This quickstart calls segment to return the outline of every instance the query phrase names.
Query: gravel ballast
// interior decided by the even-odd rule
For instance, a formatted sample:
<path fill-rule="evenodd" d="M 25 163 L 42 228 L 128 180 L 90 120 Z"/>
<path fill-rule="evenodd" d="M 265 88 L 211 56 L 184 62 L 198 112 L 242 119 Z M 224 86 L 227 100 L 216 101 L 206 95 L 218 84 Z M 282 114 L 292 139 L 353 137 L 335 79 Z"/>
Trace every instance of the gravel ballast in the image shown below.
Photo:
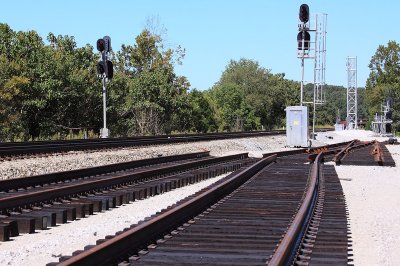
<path fill-rule="evenodd" d="M 262 157 L 262 153 L 277 151 L 285 149 L 286 139 L 284 135 L 279 135 L 275 136 L 270 136 L 250 138 L 221 140 L 202 142 L 162 145 L 146 147 L 128 148 L 118 149 L 106 151 L 96 151 L 88 153 L 82 152 L 71 152 L 54 156 L 35 158 L 20 159 L 0 162 L 0 179 L 9 179 L 49 173 L 59 171 L 65 171 L 102 165 L 156 157 L 160 155 L 164 156 L 205 151 L 210 151 L 210 155 L 217 156 L 228 155 L 247 151 L 251 157 Z"/>

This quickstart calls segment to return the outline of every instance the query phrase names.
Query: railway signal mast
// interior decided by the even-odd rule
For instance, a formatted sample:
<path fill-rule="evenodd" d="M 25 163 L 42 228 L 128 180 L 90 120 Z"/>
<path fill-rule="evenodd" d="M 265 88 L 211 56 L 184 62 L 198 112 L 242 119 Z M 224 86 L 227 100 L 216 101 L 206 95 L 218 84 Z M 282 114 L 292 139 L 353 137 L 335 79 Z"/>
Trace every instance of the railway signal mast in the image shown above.
<path fill-rule="evenodd" d="M 288 106 L 286 109 L 286 123 L 287 145 L 291 147 L 308 147 L 312 144 L 309 138 L 308 123 L 308 107 L 302 105 L 307 104 L 313 104 L 313 117 L 312 136 L 315 137 L 315 105 L 324 103 L 324 99 L 323 88 L 325 84 L 326 33 L 326 28 L 327 14 L 317 14 L 312 17 L 311 21 L 308 4 L 301 4 L 299 11 L 299 16 L 297 40 L 297 57 L 301 59 L 300 106 Z M 314 76 L 313 101 L 305 101 L 304 96 L 304 77 L 305 59 L 312 59 L 314 64 Z M 310 33 L 313 33 L 315 38 L 313 41 Z"/>
<path fill-rule="evenodd" d="M 323 89 L 325 84 L 326 56 L 326 34 L 327 14 L 322 13 L 318 13 L 311 17 L 309 12 L 309 8 L 307 4 L 301 4 L 299 12 L 299 16 L 297 40 L 297 57 L 301 59 L 301 86 L 300 105 L 309 103 L 316 104 L 323 104 L 325 100 Z M 313 101 L 308 102 L 304 101 L 304 63 L 305 59 L 312 59 L 314 64 L 314 90 Z M 313 33 L 314 40 L 311 40 L 311 33 Z"/>
<path fill-rule="evenodd" d="M 101 39 L 98 39 L 96 43 L 97 49 L 101 54 L 101 61 L 98 62 L 97 67 L 97 73 L 102 79 L 103 91 L 102 89 L 103 99 L 103 127 L 100 131 L 101 138 L 109 138 L 109 129 L 107 129 L 106 120 L 106 81 L 112 79 L 113 75 L 113 66 L 112 62 L 108 59 L 108 55 L 111 50 L 111 39 L 109 36 L 105 36 Z"/>
<path fill-rule="evenodd" d="M 299 17 L 297 41 L 297 57 L 301 59 L 301 80 L 300 103 L 300 107 L 304 104 L 313 104 L 313 110 L 312 133 L 313 139 L 315 136 L 315 127 L 316 105 L 325 103 L 325 96 L 324 92 L 326 63 L 326 34 L 327 14 L 322 13 L 318 13 L 312 16 L 309 14 L 309 8 L 307 4 L 301 4 L 299 12 Z M 312 101 L 304 101 L 304 63 L 305 59 L 312 59 L 314 64 L 313 97 Z M 314 40 L 312 40 L 310 33 L 313 33 Z"/>

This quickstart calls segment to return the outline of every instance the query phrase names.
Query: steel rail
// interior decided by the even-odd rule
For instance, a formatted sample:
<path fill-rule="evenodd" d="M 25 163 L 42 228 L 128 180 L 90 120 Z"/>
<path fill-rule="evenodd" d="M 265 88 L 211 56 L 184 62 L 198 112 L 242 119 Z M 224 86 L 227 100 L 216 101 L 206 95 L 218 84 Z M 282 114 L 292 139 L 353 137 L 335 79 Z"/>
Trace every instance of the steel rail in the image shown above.
<path fill-rule="evenodd" d="M 231 160 L 247 158 L 249 153 L 240 153 L 240 154 L 202 159 L 196 161 L 183 163 L 178 165 L 168 166 L 162 166 L 155 169 L 138 171 L 132 174 L 119 174 L 112 177 L 107 177 L 103 179 L 92 180 L 88 180 L 88 182 L 68 185 L 57 188 L 45 189 L 40 191 L 30 192 L 8 197 L 0 198 L 0 210 L 15 208 L 33 203 L 51 200 L 57 198 L 93 191 L 99 189 L 115 186 L 144 179 L 149 177 L 172 173 L 179 171 L 183 171 L 210 164 L 228 161 Z"/>
<path fill-rule="evenodd" d="M 0 143 L 0 157 L 24 155 L 25 154 L 50 153 L 83 150 L 91 150 L 107 148 L 111 148 L 135 146 L 178 143 L 185 142 L 206 141 L 211 140 L 237 138 L 264 136 L 284 134 L 284 131 L 257 131 L 253 132 L 215 133 L 195 134 L 165 135 L 122 138 L 93 139 L 77 140 L 45 141 L 23 142 L 6 142 Z"/>
<path fill-rule="evenodd" d="M 341 160 L 350 149 L 353 146 L 358 142 L 358 140 L 354 140 L 352 141 L 345 147 L 333 157 L 333 161 L 337 164 L 341 164 L 340 163 Z"/>
<path fill-rule="evenodd" d="M 358 149 L 363 148 L 367 146 L 373 145 L 377 141 L 370 141 L 358 143 L 360 142 L 356 140 L 354 140 L 352 144 L 351 142 L 352 145 L 349 144 L 348 146 L 344 148 L 335 156 L 334 155 L 333 161 L 334 161 L 336 165 L 340 165 L 343 159 L 351 152 Z"/>
<path fill-rule="evenodd" d="M 106 142 L 121 141 L 149 140 L 157 138 L 161 139 L 168 138 L 172 138 L 201 137 L 215 137 L 231 136 L 233 137 L 239 135 L 259 135 L 257 134 L 266 135 L 271 135 L 285 133 L 285 130 L 274 130 L 272 131 L 254 131 L 232 132 L 209 133 L 189 134 L 176 134 L 164 135 L 142 136 L 125 137 L 113 138 L 107 138 L 85 139 L 61 140 L 52 140 L 36 141 L 14 142 L 0 142 L 0 147 L 15 146 L 23 146 L 27 144 L 38 145 L 45 144 L 49 144 L 78 143 L 82 143 L 94 142 L 92 143 L 101 142 Z"/>
<path fill-rule="evenodd" d="M 349 142 L 344 142 L 315 147 L 310 149 L 306 148 L 292 150 L 286 151 L 275 152 L 267 153 L 263 154 L 263 158 L 265 158 L 274 154 L 276 154 L 278 158 L 279 157 L 301 154 L 310 154 L 310 158 L 312 157 L 314 160 L 318 154 L 322 151 L 326 154 L 327 150 L 332 150 L 335 154 L 338 150 L 333 149 L 341 146 L 347 145 L 352 141 L 347 141 Z"/>
<path fill-rule="evenodd" d="M 367 166 L 368 165 L 372 166 L 376 165 L 383 166 L 395 166 L 395 162 L 384 144 L 377 142 L 365 142 L 352 148 L 343 158 L 340 162 L 340 164 L 345 165 L 363 165 Z"/>
<path fill-rule="evenodd" d="M 290 260 L 293 254 L 297 248 L 298 239 L 301 238 L 300 233 L 304 228 L 306 222 L 306 218 L 315 199 L 315 195 L 317 188 L 317 184 L 319 176 L 320 164 L 323 158 L 324 153 L 319 153 L 311 168 L 310 178 L 308 187 L 306 192 L 305 197 L 297 213 L 287 231 L 285 235 L 267 264 L 273 266 L 282 265 L 286 265 L 291 264 Z"/>
<path fill-rule="evenodd" d="M 209 156 L 209 151 L 203 152 L 158 157 L 113 164 L 87 168 L 45 174 L 25 177 L 5 180 L 0 180 L 0 191 L 7 191 L 12 189 L 16 189 L 30 187 L 56 182 L 62 182 L 71 179 L 76 179 L 89 176 L 93 176 L 108 173 L 151 165 L 163 163 L 204 157 Z"/>
<path fill-rule="evenodd" d="M 333 160 L 335 160 L 335 155 L 336 155 L 341 152 L 344 151 L 344 156 L 341 157 L 342 160 L 349 151 L 365 147 L 373 143 L 374 142 L 365 142 L 356 145 L 350 146 L 353 142 L 358 140 L 354 140 L 348 142 L 338 143 L 334 145 L 321 146 L 319 150 L 317 149 L 314 153 L 310 153 L 309 158 L 307 158 L 311 161 L 314 161 L 319 153 L 323 152 L 324 154 L 324 161 L 326 157 L 334 155 L 333 156 Z M 339 147 L 344 145 L 346 145 L 346 147 L 339 149 L 334 149 L 337 148 L 341 148 Z M 323 147 L 325 147 L 328 149 L 323 149 Z M 349 147 L 351 148 L 346 148 Z"/>
<path fill-rule="evenodd" d="M 149 239 L 156 239 L 197 215 L 239 187 L 258 172 L 269 164 L 276 160 L 276 155 L 263 159 L 234 175 L 225 181 L 217 185 L 184 203 L 173 208 L 152 219 L 144 222 L 116 236 L 111 239 L 82 252 L 58 264 L 59 266 L 74 265 L 107 265 L 114 262 L 119 258 L 126 256 L 128 252 L 142 247 L 148 244 Z"/>

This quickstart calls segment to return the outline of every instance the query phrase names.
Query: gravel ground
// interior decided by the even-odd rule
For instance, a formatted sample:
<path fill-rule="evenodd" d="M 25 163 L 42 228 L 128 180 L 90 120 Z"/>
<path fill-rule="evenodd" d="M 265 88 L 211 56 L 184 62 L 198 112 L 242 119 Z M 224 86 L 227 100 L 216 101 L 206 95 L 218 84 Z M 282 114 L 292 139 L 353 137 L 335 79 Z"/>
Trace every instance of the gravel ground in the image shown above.
<path fill-rule="evenodd" d="M 400 213 L 398 209 L 400 202 L 400 146 L 387 146 L 396 162 L 397 167 L 340 166 L 336 168 L 343 187 L 349 209 L 350 225 L 352 233 L 354 259 L 355 265 L 400 265 L 399 253 L 400 255 Z M 12 242 L 0 242 L 0 265 L 43 265 L 49 262 L 58 261 L 59 255 L 68 255 L 78 249 L 83 249 L 84 245 L 93 244 L 97 240 L 139 221 L 220 179 L 219 177 L 206 181 L 117 208 L 113 210 L 97 214 L 66 225 L 59 226 L 30 235 L 24 235 L 14 238 Z M 5 179 L 49 172 L 55 170 L 65 170 L 117 162 L 153 157 L 159 154 L 168 155 L 209 150 L 215 156 L 248 151 L 250 156 L 259 157 L 263 153 L 288 149 L 285 146 L 285 136 L 274 136 L 232 140 L 221 140 L 201 143 L 179 144 L 164 146 L 153 146 L 149 148 L 123 149 L 118 151 L 96 152 L 87 154 L 74 152 L 66 155 L 42 158 L 22 159 L 14 162 L 0 162 L 0 168 L 1 178 Z M 381 141 L 388 139 L 375 137 L 369 131 L 355 130 L 346 131 L 319 133 L 317 139 L 313 141 L 313 146 L 346 141 L 354 139 L 365 140 L 377 139 Z M 81 232 L 78 239 L 73 232 Z"/>

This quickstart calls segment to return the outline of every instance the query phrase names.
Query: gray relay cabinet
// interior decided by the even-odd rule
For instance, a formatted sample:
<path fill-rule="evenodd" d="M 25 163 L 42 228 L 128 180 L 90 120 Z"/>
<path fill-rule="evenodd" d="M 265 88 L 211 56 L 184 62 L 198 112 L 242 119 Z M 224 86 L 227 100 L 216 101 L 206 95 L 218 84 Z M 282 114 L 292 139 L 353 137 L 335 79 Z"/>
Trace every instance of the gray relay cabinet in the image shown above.
<path fill-rule="evenodd" d="M 304 106 L 287 106 L 286 109 L 286 127 L 287 145 L 290 147 L 308 147 L 309 134 L 308 129 L 308 107 Z"/>

